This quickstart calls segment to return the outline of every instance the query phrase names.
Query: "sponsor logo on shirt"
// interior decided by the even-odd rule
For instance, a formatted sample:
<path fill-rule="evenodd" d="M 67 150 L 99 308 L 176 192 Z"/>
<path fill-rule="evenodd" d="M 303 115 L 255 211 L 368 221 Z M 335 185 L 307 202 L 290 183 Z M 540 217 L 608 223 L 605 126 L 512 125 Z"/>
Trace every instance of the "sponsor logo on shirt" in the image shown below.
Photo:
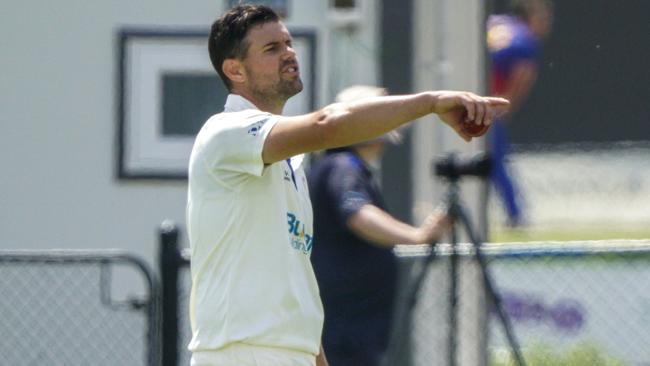
<path fill-rule="evenodd" d="M 290 182 L 291 183 L 292 181 L 291 176 L 291 172 L 290 174 L 289 170 L 285 169 L 284 171 L 284 175 L 283 179 L 286 181 Z"/>
<path fill-rule="evenodd" d="M 253 136 L 257 136 L 261 130 L 262 126 L 269 120 L 269 118 L 265 118 L 265 119 L 258 121 L 251 125 L 247 132 L 248 134 Z"/>
<path fill-rule="evenodd" d="M 293 249 L 301 251 L 305 254 L 309 254 L 311 252 L 313 243 L 313 236 L 305 232 L 305 225 L 297 218 L 295 214 L 287 212 L 288 231 L 291 236 L 291 245 Z"/>

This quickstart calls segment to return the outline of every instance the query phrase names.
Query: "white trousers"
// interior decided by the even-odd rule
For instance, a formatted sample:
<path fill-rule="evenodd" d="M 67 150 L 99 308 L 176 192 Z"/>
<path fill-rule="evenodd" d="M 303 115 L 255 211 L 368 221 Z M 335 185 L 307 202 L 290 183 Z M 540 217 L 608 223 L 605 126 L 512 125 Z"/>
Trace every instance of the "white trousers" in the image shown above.
<path fill-rule="evenodd" d="M 286 349 L 254 346 L 243 344 L 233 344 L 217 351 L 213 351 L 193 352 L 191 360 L 190 366 L 315 366 L 315 356 L 307 353 Z"/>

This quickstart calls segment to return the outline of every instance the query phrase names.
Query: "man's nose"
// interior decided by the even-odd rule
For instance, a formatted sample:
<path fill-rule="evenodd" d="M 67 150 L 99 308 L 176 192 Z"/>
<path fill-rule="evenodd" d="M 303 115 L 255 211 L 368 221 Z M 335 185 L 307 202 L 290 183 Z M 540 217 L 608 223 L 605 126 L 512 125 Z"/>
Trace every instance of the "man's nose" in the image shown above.
<path fill-rule="evenodd" d="M 293 47 L 291 46 L 287 46 L 285 49 L 284 53 L 284 57 L 285 59 L 292 58 L 296 59 L 296 53 Z"/>

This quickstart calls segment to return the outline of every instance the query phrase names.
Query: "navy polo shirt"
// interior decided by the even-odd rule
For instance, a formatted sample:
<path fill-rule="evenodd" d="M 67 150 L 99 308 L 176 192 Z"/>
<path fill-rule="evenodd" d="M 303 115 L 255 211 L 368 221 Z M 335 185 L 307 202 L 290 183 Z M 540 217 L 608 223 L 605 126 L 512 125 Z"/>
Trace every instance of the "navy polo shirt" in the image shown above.
<path fill-rule="evenodd" d="M 391 249 L 382 248 L 353 234 L 346 225 L 347 220 L 365 204 L 371 204 L 386 209 L 372 173 L 352 150 L 344 148 L 329 151 L 320 159 L 313 163 L 308 174 L 308 180 L 314 215 L 314 243 L 311 257 L 325 311 L 325 320 L 323 334 L 324 349 L 329 350 L 344 347 L 358 348 L 370 352 L 382 353 L 388 343 L 396 287 L 397 273 L 396 259 Z"/>

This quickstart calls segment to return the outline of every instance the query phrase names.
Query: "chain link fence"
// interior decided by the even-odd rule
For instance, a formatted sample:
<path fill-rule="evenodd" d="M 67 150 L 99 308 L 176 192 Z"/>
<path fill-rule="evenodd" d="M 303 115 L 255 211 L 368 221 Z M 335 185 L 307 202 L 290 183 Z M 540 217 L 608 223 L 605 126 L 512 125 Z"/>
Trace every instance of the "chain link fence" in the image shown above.
<path fill-rule="evenodd" d="M 490 268 L 502 294 L 504 305 L 513 322 L 515 331 L 521 341 L 523 350 L 530 364 L 569 365 L 622 365 L 645 366 L 650 365 L 650 284 L 650 241 L 605 241 L 601 242 L 543 244 L 537 243 L 516 244 L 499 247 L 491 247 Z M 506 365 L 511 364 L 503 339 L 496 329 L 495 318 L 490 316 L 490 337 L 491 365 Z"/>
<path fill-rule="evenodd" d="M 564 365 L 568 366 L 609 365 L 650 366 L 650 283 L 645 280 L 650 274 L 650 241 L 619 240 L 615 241 L 491 244 L 483 246 L 489 276 L 500 297 L 526 365 Z M 485 365 L 494 366 L 517 365 L 513 357 L 512 346 L 506 339 L 502 322 L 496 315 L 494 305 L 484 291 L 481 269 L 472 253 L 474 248 L 459 244 L 459 261 L 456 282 L 456 304 L 451 295 L 450 248 L 439 248 L 437 256 L 428 266 L 423 284 L 410 314 L 401 313 L 397 319 L 402 324 L 409 322 L 405 328 L 398 325 L 395 339 L 409 339 L 393 349 L 389 365 Z M 417 266 L 427 254 L 427 248 L 402 247 L 397 250 L 404 263 L 411 262 L 409 266 Z M 408 275 L 403 278 L 402 287 L 408 289 L 410 280 Z M 401 303 L 409 303 L 408 299 L 402 291 Z M 455 322 L 450 310 L 453 306 L 456 310 Z"/>
<path fill-rule="evenodd" d="M 159 296 L 155 280 L 145 263 L 134 257 L 120 252 L 108 251 L 0 251 L 0 335 L 0 365 L 158 365 L 160 349 L 157 312 Z M 131 276 L 127 283 L 140 282 L 144 295 L 136 297 L 128 296 L 121 299 L 115 297 L 121 286 L 111 279 L 117 276 Z"/>
<path fill-rule="evenodd" d="M 490 279 L 500 297 L 526 365 L 564 365 L 568 366 L 617 365 L 650 366 L 650 283 L 644 279 L 650 278 L 650 241 L 619 240 L 611 241 L 488 244 L 482 247 Z M 505 338 L 503 325 L 485 291 L 482 272 L 471 245 L 459 244 L 456 249 L 458 254 L 456 272 L 452 271 L 451 246 L 439 245 L 433 258 L 429 257 L 430 250 L 425 246 L 401 246 L 396 249 L 399 258 L 401 277 L 395 326 L 386 365 L 413 366 L 438 365 L 460 365 L 495 366 L 516 365 L 509 342 Z M 191 336 L 188 315 L 188 295 L 191 284 L 188 251 L 177 248 L 178 294 L 178 312 L 172 315 L 178 326 L 178 332 L 172 335 L 178 347 L 177 364 L 188 365 L 191 356 L 186 348 Z M 422 268 L 425 272 L 420 288 L 411 300 L 414 279 Z"/>
<path fill-rule="evenodd" d="M 161 236 L 161 292 L 146 265 L 133 257 L 118 252 L 18 252 L 0 251 L 0 292 L 1 365 L 188 365 L 191 356 L 186 347 L 191 337 L 188 315 L 190 283 L 188 251 L 178 248 L 176 228 L 171 228 L 172 237 Z M 489 244 L 482 247 L 490 279 L 500 297 L 527 365 L 617 365 L 650 366 L 650 287 L 650 241 L 620 241 Z M 386 365 L 470 365 L 489 366 L 516 365 L 501 322 L 485 290 L 482 272 L 472 246 L 461 244 L 456 247 L 457 256 L 452 256 L 451 246 L 440 244 L 432 257 L 427 247 L 399 247 L 396 251 L 400 262 L 401 278 L 394 334 Z M 119 280 L 121 268 L 136 273 L 144 285 L 144 295 L 135 296 L 117 294 L 116 285 L 134 282 Z M 420 270 L 424 270 L 419 292 L 409 292 Z M 163 312 L 157 311 L 160 300 Z"/>
<path fill-rule="evenodd" d="M 188 250 L 178 248 L 178 230 L 168 224 L 161 234 L 161 292 L 157 280 L 142 261 L 124 253 L 112 251 L 0 251 L 0 331 L 0 365 L 188 365 L 191 358 L 187 348 L 191 335 L 188 313 L 191 283 Z M 527 365 L 617 365 L 650 366 L 650 293 L 650 259 L 650 240 L 617 240 L 610 241 L 489 244 L 481 246 L 490 280 L 499 295 Z M 400 290 L 394 332 L 387 365 L 470 365 L 489 366 L 516 365 L 501 322 L 485 289 L 481 267 L 476 259 L 474 246 L 459 243 L 454 257 L 451 246 L 440 244 L 432 257 L 427 246 L 403 246 L 396 249 L 400 265 Z M 412 292 L 414 281 L 422 270 L 424 274 L 418 291 Z M 131 296 L 133 282 L 141 282 L 141 295 Z"/>

